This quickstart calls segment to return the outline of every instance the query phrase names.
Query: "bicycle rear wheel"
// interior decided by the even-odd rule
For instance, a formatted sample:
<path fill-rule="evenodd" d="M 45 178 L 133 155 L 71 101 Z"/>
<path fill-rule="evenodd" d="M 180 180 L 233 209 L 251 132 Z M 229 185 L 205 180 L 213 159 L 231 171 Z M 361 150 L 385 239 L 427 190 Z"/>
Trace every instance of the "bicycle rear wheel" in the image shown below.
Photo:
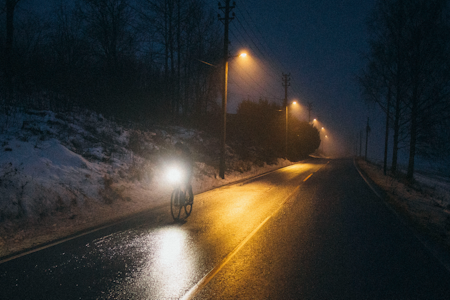
<path fill-rule="evenodd" d="M 180 189 L 178 188 L 177 188 L 172 192 L 171 199 L 171 204 L 170 209 L 171 207 L 171 213 L 174 220 L 176 221 L 180 220 L 181 210 L 182 209 L 184 205 L 183 206 L 180 200 L 181 200 L 182 193 Z"/>

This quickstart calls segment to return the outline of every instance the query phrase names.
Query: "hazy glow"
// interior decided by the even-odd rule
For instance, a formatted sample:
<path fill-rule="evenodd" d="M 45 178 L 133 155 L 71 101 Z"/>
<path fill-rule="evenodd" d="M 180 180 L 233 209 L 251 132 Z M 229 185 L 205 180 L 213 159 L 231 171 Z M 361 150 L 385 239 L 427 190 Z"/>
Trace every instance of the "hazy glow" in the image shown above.
<path fill-rule="evenodd" d="M 282 101 L 279 94 L 272 91 L 280 89 L 280 82 L 274 82 L 273 78 L 267 73 L 267 62 L 261 61 L 251 53 L 251 52 L 241 50 L 240 53 L 244 53 L 248 54 L 244 57 L 240 56 L 229 61 L 228 92 L 228 97 L 227 112 L 234 113 L 237 109 L 238 105 L 244 100 L 250 100 L 256 102 L 260 99 L 266 99 L 270 102 L 275 101 L 281 105 Z"/>
<path fill-rule="evenodd" d="M 241 53 L 239 56 L 243 58 L 247 57 L 247 53 L 243 52 L 245 53 Z"/>
<path fill-rule="evenodd" d="M 169 182 L 173 183 L 177 183 L 181 182 L 183 175 L 183 173 L 181 169 L 177 167 L 173 166 L 171 167 L 169 167 L 166 173 L 166 178 Z"/>

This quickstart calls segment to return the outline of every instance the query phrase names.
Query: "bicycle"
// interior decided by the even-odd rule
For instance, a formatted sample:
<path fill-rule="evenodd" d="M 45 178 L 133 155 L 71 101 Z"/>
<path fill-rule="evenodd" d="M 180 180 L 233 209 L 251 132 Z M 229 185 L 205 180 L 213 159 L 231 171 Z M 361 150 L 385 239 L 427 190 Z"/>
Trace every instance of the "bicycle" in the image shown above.
<path fill-rule="evenodd" d="M 170 205 L 171 215 L 175 221 L 179 221 L 187 218 L 191 214 L 192 210 L 193 203 L 194 197 L 191 184 L 186 184 L 184 177 L 186 176 L 184 171 L 178 167 L 173 167 L 168 169 L 167 178 L 175 187 L 171 195 Z M 185 187 L 184 189 L 181 187 Z"/>
<path fill-rule="evenodd" d="M 191 213 L 193 204 L 194 196 L 192 191 L 192 187 L 189 185 L 184 191 L 179 186 L 174 189 L 171 196 L 171 203 L 170 207 L 172 216 L 175 221 L 179 221 L 188 217 Z M 184 214 L 181 213 L 184 207 Z"/>

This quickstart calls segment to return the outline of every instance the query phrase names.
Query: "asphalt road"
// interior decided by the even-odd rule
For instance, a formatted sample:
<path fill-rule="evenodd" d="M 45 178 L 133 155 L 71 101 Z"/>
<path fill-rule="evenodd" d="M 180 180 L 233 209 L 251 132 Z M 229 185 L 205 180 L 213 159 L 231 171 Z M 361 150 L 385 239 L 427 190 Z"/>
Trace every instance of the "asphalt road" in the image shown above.
<path fill-rule="evenodd" d="M 0 299 L 422 299 L 450 299 L 450 274 L 401 221 L 372 191 L 360 176 L 350 159 L 340 160 L 317 160 L 284 168 L 263 177 L 213 190 L 196 196 L 192 214 L 185 223 L 173 223 L 168 207 L 39 251 L 0 264 Z"/>

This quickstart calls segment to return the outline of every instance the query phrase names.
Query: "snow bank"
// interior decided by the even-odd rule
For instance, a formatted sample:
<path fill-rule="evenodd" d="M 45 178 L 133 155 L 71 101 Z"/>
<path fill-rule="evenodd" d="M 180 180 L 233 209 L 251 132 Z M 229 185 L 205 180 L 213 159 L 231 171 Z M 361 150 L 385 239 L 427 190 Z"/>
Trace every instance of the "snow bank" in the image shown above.
<path fill-rule="evenodd" d="M 47 215 L 53 212 L 81 204 L 90 199 L 96 199 L 100 196 L 98 187 L 102 184 L 102 173 L 105 169 L 97 164 L 92 163 L 61 145 L 59 141 L 53 138 L 43 141 L 34 136 L 25 142 L 14 138 L 2 141 L 2 154 L 0 158 L 0 214 L 0 220 L 15 218 L 19 218 L 23 216 L 37 217 Z"/>
<path fill-rule="evenodd" d="M 30 111 L 18 112 L 11 116 L 0 115 L 0 221 L 19 219 L 37 220 L 56 213 L 79 214 L 96 207 L 122 201 L 131 205 L 134 211 L 151 208 L 167 201 L 172 187 L 167 184 L 160 175 L 163 171 L 165 161 L 170 154 L 176 142 L 181 141 L 190 147 L 197 161 L 194 170 L 193 190 L 196 194 L 221 185 L 292 164 L 288 161 L 280 159 L 277 164 L 258 167 L 243 161 L 234 155 L 231 148 L 227 147 L 229 170 L 224 181 L 218 177 L 218 170 L 210 164 L 216 164 L 218 150 L 213 147 L 220 144 L 202 132 L 177 126 L 157 127 L 141 130 L 123 127 L 92 112 L 62 114 L 49 111 Z"/>

